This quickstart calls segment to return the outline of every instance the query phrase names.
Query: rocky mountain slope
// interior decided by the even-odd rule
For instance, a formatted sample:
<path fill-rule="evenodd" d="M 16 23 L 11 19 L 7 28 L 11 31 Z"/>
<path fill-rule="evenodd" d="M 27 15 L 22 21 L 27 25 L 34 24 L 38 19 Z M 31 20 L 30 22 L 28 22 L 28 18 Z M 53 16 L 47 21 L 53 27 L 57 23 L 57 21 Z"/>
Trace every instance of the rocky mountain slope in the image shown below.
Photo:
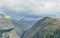
<path fill-rule="evenodd" d="M 13 28 L 15 29 L 10 32 L 9 32 L 8 36 L 9 34 L 9 38 L 21 38 L 17 35 L 16 28 L 13 24 L 11 18 L 10 18 L 7 16 L 3 14 L 0 14 L 0 29 L 8 29 Z"/>
<path fill-rule="evenodd" d="M 32 28 L 24 32 L 24 34 L 20 37 L 23 38 L 60 38 L 60 20 L 58 19 L 47 17 L 44 18 L 36 22 Z"/>
<path fill-rule="evenodd" d="M 13 18 L 12 23 L 20 29 L 20 31 L 17 31 L 19 36 L 20 36 L 25 32 L 23 31 L 27 30 L 32 27 L 35 22 L 35 20 L 27 20 L 23 19 L 19 20 L 14 20 Z"/>

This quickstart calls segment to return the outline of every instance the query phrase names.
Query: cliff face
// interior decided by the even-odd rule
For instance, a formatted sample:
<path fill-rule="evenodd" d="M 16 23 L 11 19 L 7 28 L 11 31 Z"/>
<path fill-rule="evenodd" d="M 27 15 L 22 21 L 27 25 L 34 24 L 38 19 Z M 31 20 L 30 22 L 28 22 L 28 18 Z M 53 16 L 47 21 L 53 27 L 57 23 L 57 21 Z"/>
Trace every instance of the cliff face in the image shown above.
<path fill-rule="evenodd" d="M 60 37 L 60 20 L 48 17 L 46 17 L 36 22 L 32 28 L 26 31 L 25 32 L 22 36 L 21 38 L 60 38 L 59 35 Z"/>
<path fill-rule="evenodd" d="M 7 17 L 3 14 L 0 14 L 0 29 L 7 29 L 14 28 L 14 30 L 12 30 L 12 31 L 8 33 L 9 37 L 10 38 L 20 38 L 17 34 L 16 29 L 12 22 L 11 18 L 5 18 Z M 4 36 L 5 36 L 5 35 L 4 34 Z"/>

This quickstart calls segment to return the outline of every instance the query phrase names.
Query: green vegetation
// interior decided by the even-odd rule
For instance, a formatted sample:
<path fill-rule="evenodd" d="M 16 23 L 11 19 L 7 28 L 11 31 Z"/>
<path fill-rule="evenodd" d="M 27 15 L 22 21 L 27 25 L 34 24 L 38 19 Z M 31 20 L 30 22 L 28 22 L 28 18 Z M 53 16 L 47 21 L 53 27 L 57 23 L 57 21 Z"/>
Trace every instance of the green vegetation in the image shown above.
<path fill-rule="evenodd" d="M 47 38 L 60 38 L 60 29 L 55 30 L 53 33 L 48 33 L 46 37 Z"/>

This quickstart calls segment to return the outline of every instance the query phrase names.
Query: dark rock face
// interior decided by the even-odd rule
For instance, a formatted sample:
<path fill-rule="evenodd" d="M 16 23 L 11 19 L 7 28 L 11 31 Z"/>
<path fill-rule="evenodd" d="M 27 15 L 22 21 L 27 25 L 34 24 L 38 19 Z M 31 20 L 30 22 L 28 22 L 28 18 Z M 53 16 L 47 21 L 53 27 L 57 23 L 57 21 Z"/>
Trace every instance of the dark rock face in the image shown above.
<path fill-rule="evenodd" d="M 21 38 L 60 38 L 59 35 L 60 37 L 60 20 L 48 17 L 46 17 L 42 19 L 35 23 L 35 24 L 32 28 L 28 30 L 23 34 Z"/>

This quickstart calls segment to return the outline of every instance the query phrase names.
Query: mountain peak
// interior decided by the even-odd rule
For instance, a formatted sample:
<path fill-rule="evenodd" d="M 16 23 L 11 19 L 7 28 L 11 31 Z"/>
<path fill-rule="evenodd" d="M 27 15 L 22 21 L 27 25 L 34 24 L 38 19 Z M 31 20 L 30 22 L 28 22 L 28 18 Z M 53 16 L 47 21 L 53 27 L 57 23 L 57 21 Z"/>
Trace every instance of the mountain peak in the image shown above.
<path fill-rule="evenodd" d="M 56 30 L 60 30 L 60 20 L 54 18 L 51 18 L 51 17 L 46 17 L 42 19 L 37 21 L 31 29 L 28 30 L 24 33 L 21 38 L 54 38 L 57 37 L 58 38 L 59 37 L 60 38 L 60 34 L 59 33 L 60 33 L 60 31 L 58 31 L 56 32 Z M 56 34 L 58 34 L 58 36 L 54 35 L 55 33 L 56 32 Z M 29 34 L 29 35 L 28 35 Z M 53 34 L 53 35 L 52 34 Z M 54 36 L 53 35 L 54 35 Z"/>
<path fill-rule="evenodd" d="M 52 17 L 43 17 L 46 19 L 50 19 Z"/>
<path fill-rule="evenodd" d="M 4 13 L 0 13 L 0 18 L 12 18 L 9 16 Z"/>
<path fill-rule="evenodd" d="M 54 19 L 50 17 L 49 17 L 45 17 L 42 19 Z"/>
<path fill-rule="evenodd" d="M 5 15 L 6 14 L 0 13 L 0 18 L 4 17 Z"/>

